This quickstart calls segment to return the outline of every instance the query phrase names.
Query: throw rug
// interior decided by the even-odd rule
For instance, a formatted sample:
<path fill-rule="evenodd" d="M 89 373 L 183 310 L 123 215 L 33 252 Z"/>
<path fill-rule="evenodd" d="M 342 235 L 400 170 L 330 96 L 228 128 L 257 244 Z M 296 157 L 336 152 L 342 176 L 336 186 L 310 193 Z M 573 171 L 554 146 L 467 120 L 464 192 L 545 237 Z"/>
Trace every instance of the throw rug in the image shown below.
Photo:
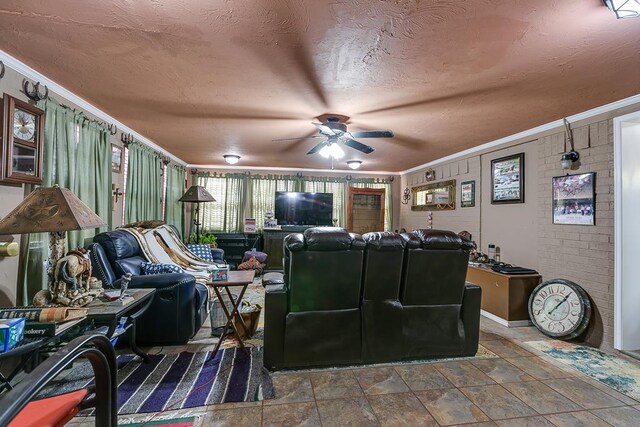
<path fill-rule="evenodd" d="M 195 417 L 184 417 L 180 418 L 175 418 L 163 420 L 143 422 L 125 423 L 123 424 L 119 423 L 117 427 L 190 427 L 194 426 L 195 421 Z"/>
<path fill-rule="evenodd" d="M 625 360 L 621 358 L 594 348 L 561 341 L 537 341 L 525 342 L 524 344 L 542 352 L 586 375 L 635 400 L 640 400 L 640 365 Z"/>
<path fill-rule="evenodd" d="M 139 357 L 131 355 L 121 355 L 117 357 L 118 373 L 118 400 L 117 405 L 118 415 L 155 412 L 205 406 L 219 403 L 256 401 L 273 398 L 275 394 L 270 374 L 262 365 L 262 347 L 248 347 L 249 355 L 240 348 L 220 349 L 215 357 L 211 358 L 211 351 L 150 355 L 150 363 L 142 363 Z M 41 396 L 51 396 L 86 387 L 93 382 L 93 373 L 89 362 L 83 362 L 62 378 L 45 389 Z M 80 412 L 80 416 L 90 416 L 94 410 Z"/>

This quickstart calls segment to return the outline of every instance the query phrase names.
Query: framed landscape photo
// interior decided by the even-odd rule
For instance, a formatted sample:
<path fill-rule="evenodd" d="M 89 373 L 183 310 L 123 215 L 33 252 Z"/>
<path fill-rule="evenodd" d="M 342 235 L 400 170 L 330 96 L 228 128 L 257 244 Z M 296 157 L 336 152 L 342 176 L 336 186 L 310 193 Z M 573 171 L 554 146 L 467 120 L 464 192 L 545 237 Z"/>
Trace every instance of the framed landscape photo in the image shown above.
<path fill-rule="evenodd" d="M 552 180 L 552 190 L 553 194 L 552 205 L 552 212 L 553 224 L 586 225 L 595 225 L 595 172 L 587 173 L 554 177 Z"/>
<path fill-rule="evenodd" d="M 123 152 L 123 148 L 115 144 L 112 144 L 112 172 L 119 173 L 121 173 L 122 168 Z"/>
<path fill-rule="evenodd" d="M 491 161 L 491 179 L 492 195 L 491 204 L 524 203 L 524 153 L 517 154 L 495 159 Z"/>
<path fill-rule="evenodd" d="M 475 207 L 475 181 L 467 181 L 461 183 L 461 193 L 460 195 L 461 207 Z"/>

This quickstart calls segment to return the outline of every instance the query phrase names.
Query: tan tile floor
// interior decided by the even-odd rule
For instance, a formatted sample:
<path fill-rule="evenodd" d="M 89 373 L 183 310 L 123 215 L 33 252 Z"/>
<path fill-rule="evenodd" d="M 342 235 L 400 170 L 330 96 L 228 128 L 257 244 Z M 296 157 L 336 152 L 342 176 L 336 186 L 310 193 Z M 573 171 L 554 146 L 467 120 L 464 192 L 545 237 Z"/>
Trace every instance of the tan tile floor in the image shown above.
<path fill-rule="evenodd" d="M 215 405 L 186 411 L 173 411 L 154 416 L 153 420 L 191 415 L 196 416 L 196 426 L 451 426 L 587 426 L 640 426 L 640 403 L 621 394 L 544 355 L 527 350 L 521 344 L 526 341 L 545 339 L 534 327 L 508 329 L 483 317 L 481 324 L 481 344 L 497 354 L 499 358 L 345 369 L 275 373 L 273 377 L 277 398 L 271 401 Z M 155 414 L 141 414 L 133 417 L 122 417 L 120 422 L 149 421 Z M 161 349 L 167 351 L 199 350 L 205 343 L 197 341 L 185 347 Z M 72 425 L 86 427 L 88 419 L 76 419 L 85 423 Z"/>

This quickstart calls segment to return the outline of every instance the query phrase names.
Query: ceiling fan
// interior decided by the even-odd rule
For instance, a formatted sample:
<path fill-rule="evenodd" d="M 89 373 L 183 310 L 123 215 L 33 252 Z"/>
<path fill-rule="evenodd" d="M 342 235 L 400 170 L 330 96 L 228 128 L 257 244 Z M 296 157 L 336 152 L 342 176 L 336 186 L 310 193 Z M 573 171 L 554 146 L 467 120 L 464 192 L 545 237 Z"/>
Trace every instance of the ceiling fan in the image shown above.
<path fill-rule="evenodd" d="M 307 154 L 313 154 L 318 153 L 326 158 L 331 157 L 335 159 L 339 159 L 343 157 L 345 153 L 340 144 L 344 145 L 366 154 L 372 153 L 375 149 L 356 140 L 355 138 L 390 138 L 394 137 L 393 132 L 388 130 L 348 132 L 346 124 L 340 121 L 339 117 L 330 116 L 322 123 L 312 123 L 318 130 L 320 135 L 308 137 L 277 139 L 272 140 L 274 141 L 296 140 L 322 138 L 327 138 L 313 147 Z"/>

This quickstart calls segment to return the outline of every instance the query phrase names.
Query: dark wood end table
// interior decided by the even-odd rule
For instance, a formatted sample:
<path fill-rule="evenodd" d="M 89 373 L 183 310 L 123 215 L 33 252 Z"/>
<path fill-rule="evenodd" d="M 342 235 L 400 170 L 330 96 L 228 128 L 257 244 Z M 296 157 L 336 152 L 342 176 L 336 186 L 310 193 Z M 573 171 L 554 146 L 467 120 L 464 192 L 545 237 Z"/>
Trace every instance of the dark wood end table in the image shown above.
<path fill-rule="evenodd" d="M 128 332 L 129 344 L 133 352 L 142 358 L 146 362 L 150 361 L 148 355 L 137 346 L 136 337 L 136 321 L 148 308 L 151 304 L 156 288 L 138 289 L 133 289 L 129 288 L 125 293 L 135 299 L 126 305 L 122 305 L 116 302 L 93 302 L 86 307 L 88 310 L 87 319 L 94 322 L 95 327 L 106 326 L 108 329 L 106 333 L 106 337 L 112 337 L 121 318 L 126 316 L 129 320 L 124 329 Z"/>
<path fill-rule="evenodd" d="M 238 318 L 245 332 L 249 331 L 239 311 L 239 307 L 245 292 L 249 284 L 253 283 L 255 272 L 254 270 L 246 270 L 242 271 L 229 271 L 227 280 L 223 281 L 211 281 L 206 284 L 212 288 L 221 304 L 220 305 L 223 310 L 227 320 L 219 340 L 211 355 L 212 359 L 217 353 L 228 330 L 231 329 L 233 335 L 238 339 L 240 346 L 245 352 L 247 351 L 239 332 L 234 322 L 234 318 Z M 224 289 L 232 305 L 232 310 L 229 311 L 222 297 L 221 290 Z M 235 300 L 231 293 L 230 287 L 240 287 L 242 288 L 237 298 Z"/>

